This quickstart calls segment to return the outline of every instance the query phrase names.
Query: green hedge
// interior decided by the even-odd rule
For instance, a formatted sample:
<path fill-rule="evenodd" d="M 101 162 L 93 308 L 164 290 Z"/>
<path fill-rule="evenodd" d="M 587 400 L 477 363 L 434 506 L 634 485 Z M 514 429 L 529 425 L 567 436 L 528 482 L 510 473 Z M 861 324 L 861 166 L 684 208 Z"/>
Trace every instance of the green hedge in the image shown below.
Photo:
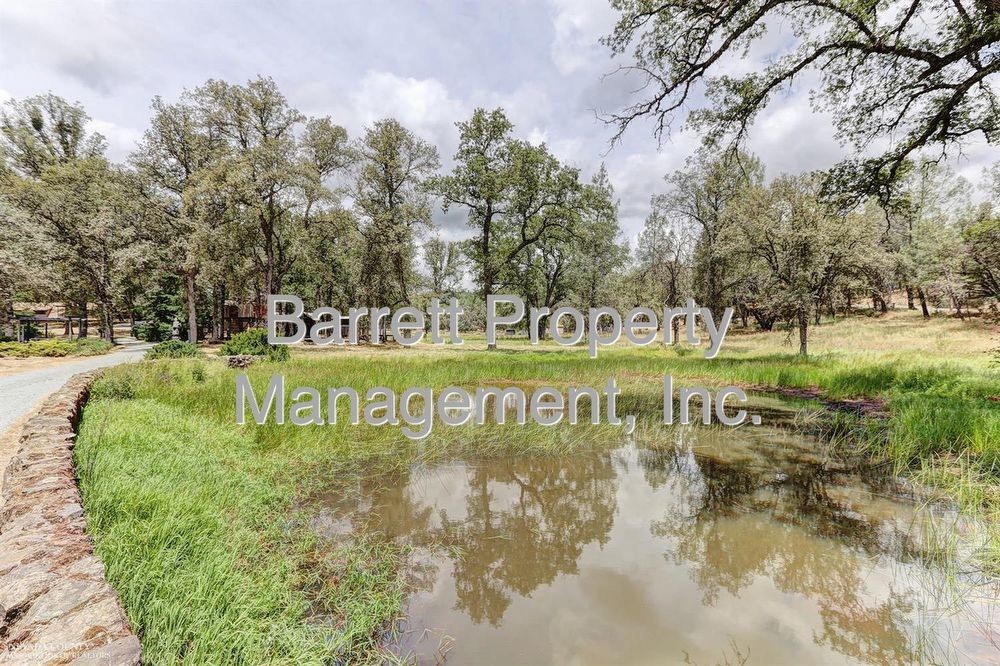
<path fill-rule="evenodd" d="M 226 356 L 243 355 L 265 356 L 270 361 L 284 361 L 290 359 L 290 353 L 288 347 L 283 345 L 270 345 L 267 340 L 267 331 L 263 329 L 249 329 L 233 336 L 231 340 L 227 341 L 220 350 L 220 355 Z"/>

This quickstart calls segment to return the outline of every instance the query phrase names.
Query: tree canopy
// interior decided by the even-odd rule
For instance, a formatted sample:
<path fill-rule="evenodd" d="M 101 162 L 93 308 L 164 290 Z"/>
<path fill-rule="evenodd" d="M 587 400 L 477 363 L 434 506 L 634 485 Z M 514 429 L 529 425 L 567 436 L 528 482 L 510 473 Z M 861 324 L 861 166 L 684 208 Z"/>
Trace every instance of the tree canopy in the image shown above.
<path fill-rule="evenodd" d="M 990 0 L 915 0 L 904 2 L 837 0 L 753 0 L 745 3 L 722 0 L 611 0 L 620 15 L 613 32 L 603 40 L 617 54 L 629 54 L 635 62 L 624 68 L 642 76 L 641 99 L 607 118 L 617 126 L 617 138 L 638 118 L 652 118 L 658 135 L 670 130 L 690 108 L 689 122 L 712 142 L 744 140 L 756 118 L 781 91 L 796 83 L 811 89 L 815 108 L 831 112 L 839 138 L 855 147 L 858 156 L 840 168 L 840 177 L 872 193 L 892 182 L 907 159 L 926 146 L 947 150 L 978 136 L 993 144 L 1000 140 L 1000 108 L 997 97 L 1000 67 L 1000 5 Z M 759 70 L 743 72 L 732 64 L 754 53 L 774 51 L 778 54 Z M 863 152 L 891 137 L 890 145 L 875 156 L 864 156 Z M 785 42 L 771 39 L 777 32 Z"/>

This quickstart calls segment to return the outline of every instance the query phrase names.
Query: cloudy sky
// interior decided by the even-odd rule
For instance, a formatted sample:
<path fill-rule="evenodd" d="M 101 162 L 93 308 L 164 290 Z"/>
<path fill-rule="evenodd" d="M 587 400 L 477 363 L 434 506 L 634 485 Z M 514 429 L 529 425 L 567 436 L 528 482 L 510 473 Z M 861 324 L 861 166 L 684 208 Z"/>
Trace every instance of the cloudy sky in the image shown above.
<path fill-rule="evenodd" d="M 595 117 L 595 111 L 621 108 L 629 99 L 630 85 L 619 76 L 605 76 L 617 66 L 598 39 L 610 30 L 615 17 L 606 0 L 502 0 L 477 2 L 417 0 L 270 1 L 120 0 L 4 0 L 0 6 L 0 99 L 51 91 L 84 105 L 93 119 L 93 128 L 108 137 L 112 159 L 124 159 L 148 123 L 150 98 L 158 94 L 169 100 L 212 77 L 241 82 L 260 74 L 273 77 L 294 106 L 307 115 L 328 115 L 354 135 L 375 119 L 392 115 L 438 147 L 447 166 L 458 140 L 454 122 L 468 118 L 475 107 L 505 107 L 521 137 L 546 142 L 556 155 L 590 175 L 605 161 L 621 201 L 622 224 L 629 239 L 640 231 L 652 195 L 664 191 L 663 174 L 682 166 L 698 143 L 693 133 L 676 132 L 659 147 L 648 126 L 636 125 L 622 144 L 609 151 L 610 129 Z M 805 87 L 784 93 L 757 123 L 750 147 L 762 157 L 771 175 L 830 166 L 844 155 L 826 119 L 811 112 Z M 978 183 L 984 165 L 1000 158 L 996 151 L 975 146 L 952 164 L 965 176 Z M 788 40 L 775 30 L 750 59 L 726 65 L 735 70 L 753 69 L 756 60 L 779 53 Z M 460 213 L 438 218 L 448 237 L 466 234 Z"/>

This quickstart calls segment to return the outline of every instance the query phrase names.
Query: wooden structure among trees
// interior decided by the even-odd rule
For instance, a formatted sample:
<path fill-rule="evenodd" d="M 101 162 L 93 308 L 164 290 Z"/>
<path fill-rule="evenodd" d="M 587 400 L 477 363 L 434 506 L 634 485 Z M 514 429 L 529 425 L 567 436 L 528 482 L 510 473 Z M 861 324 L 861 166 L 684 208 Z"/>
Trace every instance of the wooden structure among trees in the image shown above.
<path fill-rule="evenodd" d="M 62 324 L 64 328 L 64 337 L 73 337 L 73 321 L 77 323 L 78 334 L 83 337 L 82 333 L 85 329 L 83 316 L 55 316 L 31 315 L 16 317 L 16 337 L 19 342 L 27 342 L 32 338 L 31 332 L 32 328 L 40 324 L 44 326 L 44 337 L 49 338 L 49 324 Z"/>

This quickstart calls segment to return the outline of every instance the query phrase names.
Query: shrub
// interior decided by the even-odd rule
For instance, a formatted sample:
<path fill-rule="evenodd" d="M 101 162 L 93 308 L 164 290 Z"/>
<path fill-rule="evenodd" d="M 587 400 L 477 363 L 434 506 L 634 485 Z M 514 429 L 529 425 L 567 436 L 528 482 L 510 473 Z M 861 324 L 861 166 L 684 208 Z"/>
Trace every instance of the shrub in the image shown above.
<path fill-rule="evenodd" d="M 88 356 L 100 355 L 106 353 L 113 348 L 112 344 L 105 341 L 96 339 L 66 340 L 48 339 L 50 340 L 34 340 L 26 343 L 10 342 L 0 342 L 0 357 L 26 358 L 31 357 L 63 357 L 71 355 Z"/>
<path fill-rule="evenodd" d="M 146 359 L 182 358 L 199 357 L 203 354 L 196 345 L 185 341 L 175 340 L 169 340 L 155 345 L 147 352 Z"/>
<path fill-rule="evenodd" d="M 83 338 L 72 342 L 76 350 L 70 353 L 81 356 L 91 356 L 102 355 L 110 351 L 114 346 L 113 344 L 101 339 L 91 338 Z"/>
<path fill-rule="evenodd" d="M 267 341 L 267 332 L 263 329 L 250 329 L 235 335 L 223 345 L 220 351 L 220 355 L 230 356 L 237 355 L 246 355 L 263 356 L 272 361 L 285 361 L 291 356 L 287 346 L 279 345 L 270 345 Z"/>
<path fill-rule="evenodd" d="M 90 399 L 94 401 L 101 400 L 127 400 L 135 397 L 138 386 L 138 378 L 129 372 L 112 372 L 101 377 L 95 382 L 90 391 Z"/>
<path fill-rule="evenodd" d="M 149 342 L 158 342 L 170 340 L 172 333 L 172 328 L 169 324 L 159 321 L 153 320 L 140 323 L 133 326 L 132 333 L 135 338 Z"/>
<path fill-rule="evenodd" d="M 61 357 L 69 355 L 76 350 L 76 346 L 71 342 L 58 340 L 38 340 L 25 343 L 0 343 L 0 357 L 13 357 L 17 358 L 36 357 Z"/>
<path fill-rule="evenodd" d="M 195 383 L 203 383 L 206 379 L 206 372 L 204 367 L 201 363 L 197 363 L 199 364 L 194 365 L 191 370 L 192 378 Z"/>

